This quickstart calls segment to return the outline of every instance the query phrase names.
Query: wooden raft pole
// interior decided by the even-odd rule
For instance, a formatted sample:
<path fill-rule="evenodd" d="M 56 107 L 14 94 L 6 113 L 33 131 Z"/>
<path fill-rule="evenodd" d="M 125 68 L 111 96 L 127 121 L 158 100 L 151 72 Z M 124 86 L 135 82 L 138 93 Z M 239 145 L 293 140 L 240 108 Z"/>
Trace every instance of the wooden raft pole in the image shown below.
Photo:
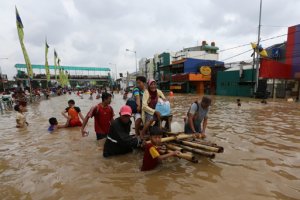
<path fill-rule="evenodd" d="M 182 145 L 177 146 L 183 149 L 199 155 L 207 157 L 212 159 L 215 158 L 215 154 L 211 152 L 208 152 L 202 151 L 198 149 L 193 148 L 188 146 Z"/>
<path fill-rule="evenodd" d="M 166 144 L 166 146 L 167 148 L 172 150 L 175 151 L 177 151 L 175 150 L 182 152 L 180 153 L 185 153 L 186 151 L 184 149 L 173 144 Z"/>
<path fill-rule="evenodd" d="M 188 152 L 197 154 L 203 156 L 210 158 L 215 158 L 215 154 L 211 152 L 207 152 L 199 150 L 200 149 L 196 149 L 186 146 L 182 145 L 178 146 L 174 144 L 167 144 L 166 147 L 172 150 L 176 150 L 184 153 L 184 152 L 188 151 Z"/>
<path fill-rule="evenodd" d="M 198 163 L 198 160 L 195 158 L 196 157 L 191 154 L 187 153 L 179 153 L 181 154 L 177 155 L 177 157 L 187 160 L 194 163 Z"/>
<path fill-rule="evenodd" d="M 200 144 L 208 146 L 215 147 L 220 149 L 220 152 L 224 152 L 224 148 L 223 147 L 209 141 L 207 141 L 199 139 L 192 139 L 194 140 L 190 140 L 190 142 L 194 142 Z"/>
<path fill-rule="evenodd" d="M 223 148 L 220 148 L 209 146 L 204 145 L 196 143 L 186 141 L 182 141 L 176 140 L 176 143 L 182 144 L 188 146 L 201 149 L 214 152 L 219 153 L 223 152 Z"/>
<path fill-rule="evenodd" d="M 180 153 L 179 155 L 175 155 L 179 158 L 181 158 L 194 163 L 198 163 L 198 161 L 195 157 L 195 156 L 189 153 Z M 170 151 L 168 150 L 165 152 L 160 151 L 161 154 L 162 152 L 162 154 Z"/>
<path fill-rule="evenodd" d="M 192 138 L 195 136 L 192 134 L 180 134 L 176 136 L 171 136 L 163 138 L 161 140 L 162 144 L 164 142 L 168 142 L 176 140 L 186 139 L 188 138 Z"/>

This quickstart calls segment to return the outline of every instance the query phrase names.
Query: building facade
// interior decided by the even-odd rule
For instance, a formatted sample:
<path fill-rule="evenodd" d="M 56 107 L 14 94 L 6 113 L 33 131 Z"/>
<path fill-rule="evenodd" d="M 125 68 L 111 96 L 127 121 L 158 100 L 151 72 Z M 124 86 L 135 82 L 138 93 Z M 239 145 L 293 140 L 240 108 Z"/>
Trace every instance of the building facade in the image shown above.
<path fill-rule="evenodd" d="M 218 61 L 197 59 L 189 58 L 184 58 L 186 59 L 177 60 L 168 65 L 163 65 L 159 67 L 160 75 L 160 80 L 159 84 L 161 89 L 164 90 L 182 93 L 215 94 L 216 84 L 216 72 L 224 69 L 224 63 Z"/>
<path fill-rule="evenodd" d="M 139 68 L 138 73 L 140 75 L 144 75 L 145 74 L 146 62 L 147 58 L 141 58 L 138 63 L 139 64 Z"/>
<path fill-rule="evenodd" d="M 183 49 L 175 53 L 173 57 L 175 61 L 176 60 L 180 60 L 184 58 L 190 58 L 208 60 L 219 60 L 219 56 L 218 52 L 219 48 L 215 46 L 215 42 L 211 42 L 211 44 L 209 45 L 205 42 L 207 41 L 202 41 L 202 45 L 200 46 L 191 47 L 187 48 L 183 48 Z"/>
<path fill-rule="evenodd" d="M 253 69 L 252 62 L 245 62 L 241 61 L 243 62 L 236 62 L 228 64 L 231 67 L 225 71 L 221 71 L 217 72 L 217 89 L 216 93 L 217 95 L 228 96 L 235 96 L 252 97 L 253 95 L 253 90 L 254 92 L 253 86 L 255 78 L 256 71 L 257 70 Z"/>
<path fill-rule="evenodd" d="M 260 60 L 260 69 L 259 76 L 261 80 L 265 80 L 268 84 L 267 89 L 271 91 L 271 95 L 275 98 L 294 98 L 299 100 L 300 94 L 300 59 L 299 55 L 300 49 L 300 24 L 288 28 L 287 42 L 282 43 L 271 46 L 267 50 L 269 57 Z"/>

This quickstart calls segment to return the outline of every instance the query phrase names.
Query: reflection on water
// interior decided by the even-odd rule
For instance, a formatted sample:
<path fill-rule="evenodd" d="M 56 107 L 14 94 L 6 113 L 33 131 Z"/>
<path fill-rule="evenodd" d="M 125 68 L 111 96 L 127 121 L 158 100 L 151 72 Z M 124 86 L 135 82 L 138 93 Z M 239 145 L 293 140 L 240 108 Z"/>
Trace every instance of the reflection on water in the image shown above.
<path fill-rule="evenodd" d="M 208 139 L 224 147 L 226 152 L 220 154 L 213 160 L 204 158 L 197 164 L 174 158 L 170 159 L 154 171 L 143 173 L 139 171 L 142 161 L 142 153 L 137 151 L 131 154 L 108 159 L 103 159 L 101 151 L 97 148 L 92 119 L 88 126 L 90 133 L 89 137 L 82 138 L 79 128 L 62 129 L 52 134 L 47 133 L 48 118 L 54 116 L 63 124 L 65 119 L 59 114 L 67 105 L 67 100 L 73 97 L 85 115 L 92 104 L 96 104 L 98 100 L 88 100 L 88 94 L 84 99 L 80 99 L 74 95 L 67 95 L 40 102 L 29 106 L 27 116 L 30 126 L 24 129 L 15 129 L 15 113 L 11 111 L 5 111 L 0 117 L 1 126 L 0 131 L 0 199 L 130 199 L 249 199 L 300 199 L 300 104 L 280 101 L 270 102 L 266 105 L 262 105 L 254 99 L 242 99 L 242 105 L 240 109 L 235 105 L 236 99 L 231 97 L 213 97 L 213 105 L 209 114 Z M 188 106 L 198 98 L 194 95 L 176 95 L 171 103 L 173 110 L 173 131 L 183 131 L 183 119 L 186 114 Z M 115 95 L 112 105 L 117 115 L 120 106 L 124 103 L 120 95 Z"/>

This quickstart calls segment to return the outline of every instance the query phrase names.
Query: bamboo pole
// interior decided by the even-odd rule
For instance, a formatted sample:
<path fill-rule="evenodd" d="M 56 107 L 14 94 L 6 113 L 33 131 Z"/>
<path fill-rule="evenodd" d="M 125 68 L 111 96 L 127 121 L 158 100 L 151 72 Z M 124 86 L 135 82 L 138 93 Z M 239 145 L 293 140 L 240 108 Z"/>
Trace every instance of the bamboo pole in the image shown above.
<path fill-rule="evenodd" d="M 222 149 L 215 147 L 208 146 L 196 143 L 185 141 L 177 141 L 179 140 L 175 141 L 180 144 L 181 144 L 192 147 L 201 149 L 214 152 L 219 153 L 223 152 L 222 151 Z"/>
<path fill-rule="evenodd" d="M 176 150 L 182 152 L 180 153 L 185 153 L 184 149 L 173 144 L 166 144 L 166 147 L 169 149 L 176 151 Z"/>
<path fill-rule="evenodd" d="M 218 145 L 216 144 L 206 140 L 193 138 L 194 139 L 188 140 L 186 141 L 193 142 L 194 142 L 202 144 L 208 146 L 213 146 L 214 147 Z"/>
<path fill-rule="evenodd" d="M 194 163 L 198 163 L 198 161 L 193 154 L 189 153 L 180 153 L 177 155 L 175 155 L 179 158 L 181 158 Z M 165 151 L 158 151 L 162 154 L 164 154 L 170 152 L 170 150 L 168 149 Z"/>
<path fill-rule="evenodd" d="M 168 141 L 172 141 L 171 138 L 171 137 L 175 137 L 178 136 L 178 139 L 192 139 L 190 140 L 186 140 L 190 142 L 195 142 L 203 145 L 208 146 L 214 147 L 219 149 L 218 152 L 219 153 L 224 152 L 224 148 L 220 146 L 219 146 L 215 143 L 209 142 L 211 141 L 206 141 L 202 139 L 198 139 L 194 138 L 194 136 L 193 135 L 177 132 L 167 132 L 167 134 L 172 135 L 168 137 L 167 136 L 165 140 Z M 164 139 L 161 140 L 163 140 L 162 143 L 164 140 Z M 185 138 L 186 137 L 188 138 Z"/>
<path fill-rule="evenodd" d="M 224 152 L 224 148 L 223 147 L 209 141 L 202 140 L 196 139 L 194 139 L 189 142 L 194 142 L 200 144 L 213 147 L 218 148 L 219 148 L 220 153 Z"/>
<path fill-rule="evenodd" d="M 179 153 L 181 154 L 177 155 L 177 157 L 187 160 L 194 163 L 198 163 L 198 160 L 195 158 L 196 157 L 191 154 L 187 153 Z"/>
<path fill-rule="evenodd" d="M 171 136 L 163 138 L 161 140 L 162 144 L 164 142 L 174 141 L 172 140 L 178 140 L 190 138 L 192 138 L 195 136 L 192 134 L 180 134 L 176 136 Z"/>
<path fill-rule="evenodd" d="M 175 135 L 184 134 L 181 132 L 166 132 L 166 134 L 171 135 Z"/>
<path fill-rule="evenodd" d="M 215 154 L 211 152 L 208 152 L 202 151 L 198 149 L 193 148 L 188 146 L 182 145 L 177 146 L 183 149 L 199 155 L 207 157 L 212 159 L 215 158 Z"/>

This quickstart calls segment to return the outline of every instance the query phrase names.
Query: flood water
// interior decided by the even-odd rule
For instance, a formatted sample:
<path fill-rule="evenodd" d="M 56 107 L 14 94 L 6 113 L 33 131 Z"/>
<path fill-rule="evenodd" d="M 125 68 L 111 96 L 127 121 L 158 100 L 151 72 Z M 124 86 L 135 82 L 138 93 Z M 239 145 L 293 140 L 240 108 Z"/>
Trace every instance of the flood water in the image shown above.
<path fill-rule="evenodd" d="M 175 158 L 164 161 L 163 165 L 151 172 L 140 172 L 143 154 L 138 151 L 127 155 L 104 159 L 96 143 L 96 138 L 93 128 L 93 119 L 89 120 L 88 128 L 90 136 L 82 138 L 79 128 L 61 129 L 51 135 L 47 131 L 49 117 L 57 117 L 59 122 L 64 123 L 64 119 L 61 113 L 67 105 L 67 100 L 73 98 L 85 116 L 91 105 L 97 104 L 98 100 L 88 100 L 88 94 L 81 100 L 75 94 L 55 97 L 28 106 L 27 119 L 30 124 L 26 129 L 15 129 L 15 111 L 5 111 L 0 117 L 0 199 L 151 199 L 295 199 L 300 199 L 300 104 L 269 100 L 267 105 L 261 105 L 257 99 L 241 99 L 242 103 L 241 109 L 236 106 L 236 97 L 213 97 L 213 104 L 210 111 L 207 134 L 208 139 L 224 147 L 225 151 L 221 154 L 217 154 L 215 159 L 201 158 L 197 164 Z M 198 97 L 194 95 L 175 95 L 172 103 L 173 119 L 172 128 L 174 132 L 183 130 L 183 119 L 191 103 Z M 124 103 L 120 95 L 115 95 L 112 105 L 117 115 L 119 109 Z"/>

